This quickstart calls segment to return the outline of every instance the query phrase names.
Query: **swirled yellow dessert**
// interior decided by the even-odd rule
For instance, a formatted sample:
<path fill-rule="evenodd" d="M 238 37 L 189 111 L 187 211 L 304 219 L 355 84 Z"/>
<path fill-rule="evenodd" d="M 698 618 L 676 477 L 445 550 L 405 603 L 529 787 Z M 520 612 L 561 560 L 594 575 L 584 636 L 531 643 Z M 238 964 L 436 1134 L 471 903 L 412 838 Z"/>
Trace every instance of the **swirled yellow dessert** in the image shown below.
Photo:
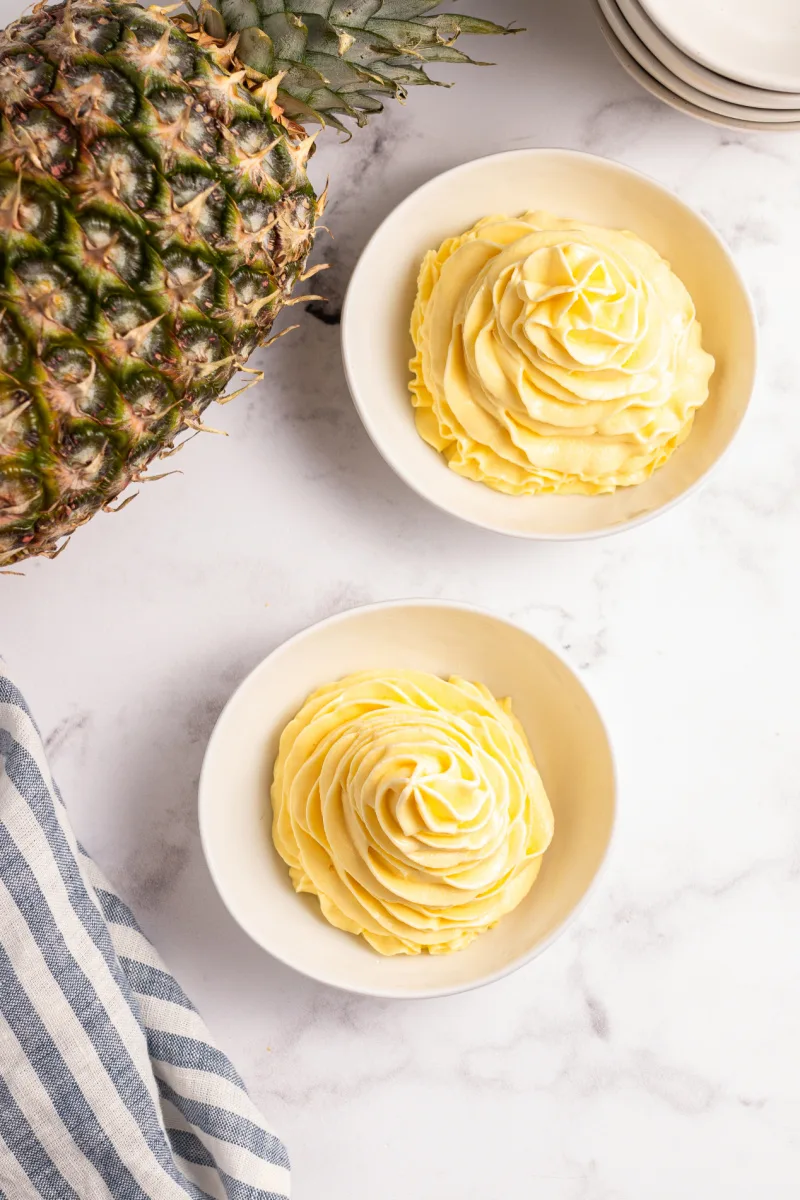
<path fill-rule="evenodd" d="M 631 232 L 601 228 L 538 211 L 515 218 L 491 215 L 426 255 L 420 271 L 411 329 L 416 351 L 411 363 L 411 390 L 419 434 L 461 475 L 509 494 L 554 493 L 601 494 L 645 481 L 689 435 L 697 409 L 706 401 L 715 359 L 701 347 L 701 330 L 689 292 L 655 249 Z"/>
<path fill-rule="evenodd" d="M 527 739 L 507 700 L 500 702 L 483 686 L 454 676 L 448 680 L 417 671 L 356 673 L 317 689 L 282 733 L 272 784 L 273 841 L 289 869 L 295 890 L 317 895 L 323 914 L 334 927 L 360 935 L 381 955 L 445 953 L 461 949 L 515 908 L 531 889 L 553 834 L 553 815 Z"/>

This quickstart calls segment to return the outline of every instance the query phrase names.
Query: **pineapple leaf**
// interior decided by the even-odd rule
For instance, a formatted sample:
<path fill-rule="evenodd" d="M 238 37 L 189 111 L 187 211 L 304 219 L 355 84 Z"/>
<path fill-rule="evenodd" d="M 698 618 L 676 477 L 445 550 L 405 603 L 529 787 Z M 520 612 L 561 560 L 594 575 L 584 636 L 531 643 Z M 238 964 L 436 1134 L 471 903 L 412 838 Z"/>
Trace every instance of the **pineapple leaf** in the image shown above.
<path fill-rule="evenodd" d="M 520 33 L 522 29 L 499 25 L 491 21 L 459 14 L 437 14 L 437 15 L 421 17 L 420 23 L 428 25 L 436 29 L 441 35 L 453 40 L 461 34 L 492 35 L 503 35 Z"/>
<path fill-rule="evenodd" d="M 329 87 L 336 92 L 351 90 L 361 90 L 367 85 L 383 86 L 383 83 L 378 76 L 351 64 L 341 57 L 311 52 L 306 55 L 306 63 L 319 72 Z M 389 84 L 389 90 L 395 90 Z"/>
<path fill-rule="evenodd" d="M 220 0 L 219 9 L 222 15 L 227 30 L 234 32 L 260 25 L 260 14 L 254 0 Z"/>
<path fill-rule="evenodd" d="M 328 18 L 331 8 L 331 0 L 298 0 L 298 3 L 290 5 L 294 10 L 305 22 L 306 17 Z M 281 8 L 286 7 L 281 4 Z"/>
<path fill-rule="evenodd" d="M 420 51 L 420 58 L 427 63 L 433 63 L 437 62 L 467 64 L 471 65 L 486 66 L 491 64 L 473 59 L 449 43 L 434 43 Z"/>
<path fill-rule="evenodd" d="M 343 30 L 337 31 L 335 27 L 322 17 L 314 14 L 303 14 L 304 22 L 308 32 L 307 46 L 309 51 L 346 57 L 355 40 L 353 35 Z"/>
<path fill-rule="evenodd" d="M 197 15 L 198 21 L 210 36 L 220 41 L 226 40 L 227 30 L 225 20 L 221 13 L 206 0 L 204 0 L 199 9 Z"/>
<path fill-rule="evenodd" d="M 434 86 L 447 87 L 453 86 L 449 83 L 431 79 L 422 68 L 412 65 L 401 65 L 394 63 L 383 63 L 381 69 L 381 74 L 399 88 L 405 88 L 409 86 L 430 85 Z"/>
<path fill-rule="evenodd" d="M 298 103 L 313 108 L 310 120 L 335 110 L 365 123 L 365 113 L 377 110 L 363 99 L 371 93 L 404 97 L 406 87 L 427 84 L 445 85 L 426 76 L 423 63 L 473 64 L 474 60 L 454 45 L 460 34 L 500 34 L 515 32 L 491 21 L 449 13 L 433 13 L 439 0 L 212 0 L 218 4 L 228 30 L 241 32 L 237 55 L 244 65 L 268 77 L 279 69 L 285 72 L 280 91 L 297 96 Z M 207 30 L 218 36 L 219 20 L 209 0 L 202 0 Z"/>
<path fill-rule="evenodd" d="M 251 26 L 242 30 L 237 45 L 237 56 L 243 64 L 269 78 L 276 73 L 274 48 L 271 38 L 259 28 L 255 26 Z"/>
<path fill-rule="evenodd" d="M 302 122 L 314 121 L 323 126 L 332 127 L 344 135 L 349 140 L 352 136 L 350 130 L 329 109 L 324 116 L 320 111 L 301 101 L 296 96 L 278 89 L 278 101 L 287 116 L 292 119 Z"/>
<path fill-rule="evenodd" d="M 330 93 L 336 99 L 333 108 L 323 111 L 326 118 L 328 112 L 338 110 L 356 118 L 358 122 L 366 124 L 366 114 L 383 111 L 383 103 L 376 97 L 363 92 L 358 95 L 357 103 L 351 104 L 337 93 Z M 314 99 L 321 103 L 326 100 L 321 93 L 315 95 Z"/>
<path fill-rule="evenodd" d="M 400 50 L 415 52 L 420 52 L 427 46 L 435 44 L 442 39 L 438 29 L 423 22 L 401 21 L 379 17 L 371 19 L 365 27 L 368 31 L 380 34 Z"/>
<path fill-rule="evenodd" d="M 331 112 L 340 112 L 355 120 L 359 127 L 366 122 L 366 118 L 361 111 L 349 103 L 343 96 L 324 87 L 311 94 L 309 98 L 309 103 L 323 114 L 324 120 L 328 120 L 327 114 Z M 359 97 L 360 106 L 365 97 Z"/>
<path fill-rule="evenodd" d="M 364 28 L 369 20 L 377 14 L 382 7 L 382 0 L 334 0 L 328 18 L 332 24 L 340 25 L 347 28 Z"/>
<path fill-rule="evenodd" d="M 261 28 L 272 38 L 277 58 L 294 62 L 301 62 L 305 55 L 307 35 L 307 30 L 300 18 L 291 13 L 276 13 L 260 21 Z"/>
<path fill-rule="evenodd" d="M 327 85 L 327 80 L 319 71 L 308 65 L 287 60 L 283 61 L 277 60 L 276 67 L 285 73 L 282 82 L 282 90 L 297 95 L 303 102 L 308 102 L 309 93 Z"/>
<path fill-rule="evenodd" d="M 383 104 L 377 97 L 367 93 L 362 93 L 360 97 L 358 106 L 361 111 L 365 113 L 370 113 L 381 112 L 384 108 Z"/>
<path fill-rule="evenodd" d="M 363 66 L 368 67 L 375 63 L 380 63 L 390 59 L 397 59 L 403 53 L 385 38 L 373 32 L 366 34 L 362 31 L 353 30 L 352 34 L 348 33 L 347 37 L 351 39 L 350 44 L 344 54 L 348 61 L 355 62 Z"/>
<path fill-rule="evenodd" d="M 387 0 L 379 8 L 387 18 L 398 20 L 413 20 L 425 14 L 437 6 L 438 0 Z"/>
<path fill-rule="evenodd" d="M 343 30 L 337 30 L 329 21 L 315 13 L 303 13 L 302 17 L 307 31 L 307 48 L 318 54 L 331 54 L 342 55 L 348 52 L 354 41 L 354 37 Z"/>

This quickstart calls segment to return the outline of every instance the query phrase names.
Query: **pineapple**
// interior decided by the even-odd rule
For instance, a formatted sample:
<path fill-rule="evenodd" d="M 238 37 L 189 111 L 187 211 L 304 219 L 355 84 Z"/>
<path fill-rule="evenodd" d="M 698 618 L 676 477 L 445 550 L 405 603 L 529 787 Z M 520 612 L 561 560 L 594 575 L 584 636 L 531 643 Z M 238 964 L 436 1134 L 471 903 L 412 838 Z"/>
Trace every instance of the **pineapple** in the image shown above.
<path fill-rule="evenodd" d="M 224 388 L 258 345 L 265 344 L 280 308 L 311 298 L 292 291 L 313 273 L 305 268 L 325 194 L 316 197 L 305 170 L 314 143 L 301 121 L 344 127 L 343 118 L 363 124 L 387 96 L 403 97 L 408 86 L 428 82 L 424 62 L 470 61 L 452 45 L 459 32 L 505 33 L 491 22 L 427 13 L 438 4 L 409 0 L 229 0 L 181 13 L 127 3 L 80 0 L 51 7 L 40 4 L 0 35 L 0 567 L 35 554 L 56 555 L 72 532 L 101 508 L 108 509 L 157 457 L 173 453 L 180 433 L 204 429 L 203 412 L 212 401 L 230 399 Z"/>

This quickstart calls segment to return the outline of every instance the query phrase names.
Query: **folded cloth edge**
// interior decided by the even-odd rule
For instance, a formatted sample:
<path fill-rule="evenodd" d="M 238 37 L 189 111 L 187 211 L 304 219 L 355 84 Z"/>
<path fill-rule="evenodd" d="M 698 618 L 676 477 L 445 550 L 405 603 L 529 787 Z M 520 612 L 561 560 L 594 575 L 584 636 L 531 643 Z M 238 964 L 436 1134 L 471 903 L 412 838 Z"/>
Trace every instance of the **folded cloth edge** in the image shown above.
<path fill-rule="evenodd" d="M 185 1200 L 285 1200 L 290 1194 L 289 1158 L 282 1141 L 267 1127 L 228 1058 L 215 1046 L 198 1014 L 140 929 L 132 913 L 77 843 L 48 765 L 41 737 L 24 699 L 0 660 L 0 1193 L 17 1200 L 40 1196 L 52 1200 Z"/>

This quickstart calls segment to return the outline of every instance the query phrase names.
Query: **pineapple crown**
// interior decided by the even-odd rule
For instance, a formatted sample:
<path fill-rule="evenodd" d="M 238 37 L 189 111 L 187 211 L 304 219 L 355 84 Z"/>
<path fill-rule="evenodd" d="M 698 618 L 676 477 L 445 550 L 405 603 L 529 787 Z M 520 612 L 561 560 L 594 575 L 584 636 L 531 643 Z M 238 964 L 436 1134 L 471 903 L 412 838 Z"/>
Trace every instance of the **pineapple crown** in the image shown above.
<path fill-rule="evenodd" d="M 301 123 L 312 121 L 349 133 L 341 116 L 365 126 L 370 115 L 382 111 L 384 97 L 404 100 L 411 85 L 450 86 L 431 79 L 424 70 L 427 63 L 478 63 L 453 45 L 461 34 L 499 35 L 521 31 L 471 16 L 431 12 L 440 6 L 427 0 L 214 0 L 202 0 L 197 9 L 187 2 L 188 15 L 176 14 L 174 19 L 201 44 L 226 46 L 251 85 L 276 80 L 277 102 L 288 118 Z"/>

